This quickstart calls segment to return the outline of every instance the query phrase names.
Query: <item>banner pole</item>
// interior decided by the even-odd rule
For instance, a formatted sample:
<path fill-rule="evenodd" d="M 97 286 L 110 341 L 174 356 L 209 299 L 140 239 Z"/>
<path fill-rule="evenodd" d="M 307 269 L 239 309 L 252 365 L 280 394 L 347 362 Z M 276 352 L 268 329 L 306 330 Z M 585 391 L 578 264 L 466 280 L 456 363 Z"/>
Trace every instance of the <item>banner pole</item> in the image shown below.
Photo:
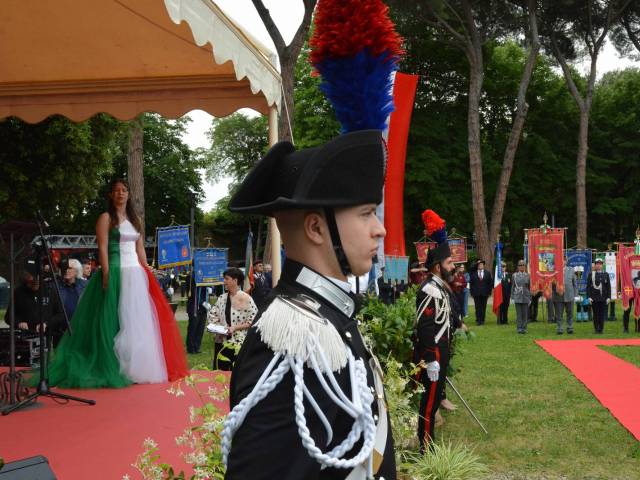
<path fill-rule="evenodd" d="M 279 280 L 281 273 L 281 249 L 280 251 L 281 239 L 280 234 L 275 219 L 271 217 L 269 219 L 269 231 L 271 257 L 272 277 L 272 286 L 275 287 Z M 268 122 L 269 128 L 269 146 L 273 146 L 278 140 L 278 112 L 275 103 L 269 110 Z"/>

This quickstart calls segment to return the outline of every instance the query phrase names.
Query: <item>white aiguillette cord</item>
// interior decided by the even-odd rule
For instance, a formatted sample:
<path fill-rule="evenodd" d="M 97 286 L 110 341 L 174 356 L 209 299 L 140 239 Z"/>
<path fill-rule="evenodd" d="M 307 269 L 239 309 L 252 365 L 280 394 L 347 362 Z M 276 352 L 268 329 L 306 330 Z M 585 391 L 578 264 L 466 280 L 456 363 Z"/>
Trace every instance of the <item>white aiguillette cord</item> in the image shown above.
<path fill-rule="evenodd" d="M 294 406 L 296 423 L 303 444 L 309 455 L 324 467 L 352 469 L 366 462 L 368 466 L 365 478 L 373 478 L 372 465 L 372 455 L 376 434 L 376 427 L 371 408 L 374 397 L 368 386 L 366 369 L 361 359 L 356 360 L 347 346 L 342 344 L 347 360 L 351 385 L 351 398 L 348 397 L 340 387 L 333 373 L 331 366 L 332 361 L 327 358 L 316 333 L 309 333 L 304 344 L 305 355 L 276 352 L 249 395 L 233 408 L 225 420 L 222 435 L 222 449 L 223 461 L 226 466 L 233 436 L 239 429 L 251 408 L 268 395 L 279 383 L 290 369 L 293 373 L 295 382 L 294 391 Z M 327 445 L 332 441 L 333 433 L 330 423 L 312 395 L 304 384 L 304 363 L 310 365 L 324 391 L 332 401 L 354 419 L 350 433 L 340 444 L 328 452 L 322 452 L 316 445 L 307 428 L 303 398 L 307 399 L 324 426 L 327 436 Z M 353 457 L 349 459 L 342 458 L 362 436 L 363 442 L 359 452 Z M 290 310 L 290 304 L 280 302 Z M 273 313 L 280 309 L 276 305 Z M 315 317 L 312 322 L 319 321 Z M 281 299 L 277 298 L 274 303 Z"/>

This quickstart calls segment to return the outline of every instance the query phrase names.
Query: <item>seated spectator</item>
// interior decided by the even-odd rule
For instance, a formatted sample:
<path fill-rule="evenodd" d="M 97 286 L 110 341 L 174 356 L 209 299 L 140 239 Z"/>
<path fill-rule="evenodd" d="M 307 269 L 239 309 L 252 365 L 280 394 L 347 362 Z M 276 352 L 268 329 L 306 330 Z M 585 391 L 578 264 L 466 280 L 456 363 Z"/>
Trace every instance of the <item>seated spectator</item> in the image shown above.
<path fill-rule="evenodd" d="M 14 295 L 15 307 L 15 325 L 18 329 L 34 333 L 38 333 L 40 329 L 40 309 L 38 303 L 40 288 L 40 282 L 34 260 L 27 260 L 23 274 L 23 283 L 15 289 Z M 44 324 L 44 329 L 50 333 L 55 347 L 62 336 L 66 327 L 63 310 L 51 282 L 44 282 L 42 289 L 42 316 Z M 11 320 L 10 316 L 11 308 L 10 305 L 5 314 L 5 321 L 8 325 Z"/>
<path fill-rule="evenodd" d="M 71 259 L 66 262 L 61 262 L 62 280 L 60 284 L 60 293 L 63 305 L 69 319 L 71 319 L 76 309 L 79 300 L 88 282 L 82 278 L 82 266 L 78 260 Z"/>
<path fill-rule="evenodd" d="M 90 261 L 89 260 L 85 260 L 82 265 L 83 273 L 82 277 L 83 279 L 88 281 L 93 273 L 93 267 Z"/>

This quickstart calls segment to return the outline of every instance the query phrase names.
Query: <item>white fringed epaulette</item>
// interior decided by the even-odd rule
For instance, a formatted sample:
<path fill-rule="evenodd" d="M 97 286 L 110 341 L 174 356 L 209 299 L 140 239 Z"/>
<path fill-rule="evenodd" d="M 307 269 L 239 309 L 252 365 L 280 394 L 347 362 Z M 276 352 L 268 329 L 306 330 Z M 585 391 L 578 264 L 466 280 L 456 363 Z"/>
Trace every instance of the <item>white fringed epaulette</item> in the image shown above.
<path fill-rule="evenodd" d="M 422 289 L 423 292 L 427 295 L 435 298 L 442 299 L 443 297 L 442 291 L 432 282 L 430 281 L 425 284 L 425 285 Z"/>
<path fill-rule="evenodd" d="M 277 296 L 255 324 L 263 342 L 269 346 L 274 352 L 299 358 L 309 365 L 310 356 L 313 355 L 319 360 L 317 349 L 322 349 L 328 365 L 331 371 L 338 371 L 346 366 L 348 361 L 347 348 L 339 333 L 332 323 L 320 315 L 316 308 L 320 305 L 305 294 L 294 297 Z"/>

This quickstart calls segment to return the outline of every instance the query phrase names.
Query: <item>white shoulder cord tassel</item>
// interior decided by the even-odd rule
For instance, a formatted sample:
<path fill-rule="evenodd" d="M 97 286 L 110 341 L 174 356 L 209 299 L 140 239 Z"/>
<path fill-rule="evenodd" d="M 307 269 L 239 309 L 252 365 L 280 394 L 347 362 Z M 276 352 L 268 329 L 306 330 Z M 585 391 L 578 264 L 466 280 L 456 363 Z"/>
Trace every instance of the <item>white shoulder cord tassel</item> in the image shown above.
<path fill-rule="evenodd" d="M 276 353 L 249 395 L 242 400 L 229 414 L 225 420 L 221 442 L 223 461 L 227 465 L 232 437 L 241 425 L 249 411 L 272 390 L 277 386 L 290 368 L 293 372 L 295 381 L 294 394 L 294 405 L 296 422 L 302 442 L 309 455 L 321 464 L 323 468 L 329 467 L 351 469 L 371 458 L 375 440 L 376 426 L 371 409 L 371 405 L 374 399 L 367 382 L 367 372 L 362 360 L 356 360 L 348 348 L 344 346 L 348 360 L 352 399 L 348 398 L 338 384 L 329 365 L 331 361 L 327 359 L 315 335 L 308 337 L 308 351 L 317 353 L 319 358 L 312 354 L 306 359 L 296 355 Z M 353 427 L 346 439 L 329 452 L 323 453 L 316 445 L 309 432 L 304 414 L 303 396 L 307 398 L 323 424 L 327 433 L 327 444 L 331 441 L 332 431 L 328 421 L 315 400 L 304 384 L 304 363 L 309 361 L 324 390 L 334 402 L 354 419 Z M 362 436 L 363 444 L 360 450 L 353 458 L 347 459 L 342 458 Z M 373 478 L 372 461 L 366 461 L 368 478 Z M 325 381 L 323 373 L 329 377 L 329 384 Z M 275 364 L 282 358 L 280 363 L 274 371 Z"/>

